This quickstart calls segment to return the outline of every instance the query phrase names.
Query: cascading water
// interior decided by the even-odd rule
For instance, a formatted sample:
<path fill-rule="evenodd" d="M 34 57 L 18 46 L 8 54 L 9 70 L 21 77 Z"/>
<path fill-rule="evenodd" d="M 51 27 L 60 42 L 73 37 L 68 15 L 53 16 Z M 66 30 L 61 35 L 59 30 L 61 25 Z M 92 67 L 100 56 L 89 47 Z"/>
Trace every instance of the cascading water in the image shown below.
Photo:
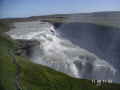
<path fill-rule="evenodd" d="M 19 22 L 14 24 L 15 28 L 8 32 L 8 33 L 12 38 L 17 39 L 36 40 L 38 40 L 40 43 L 41 44 L 37 46 L 32 49 L 32 53 L 33 51 L 31 58 L 33 62 L 45 65 L 61 72 L 63 72 L 71 76 L 79 78 L 97 79 L 106 80 L 114 80 L 116 71 L 116 69 L 111 65 L 107 62 L 105 60 L 101 59 L 94 54 L 86 50 L 81 48 L 68 40 L 61 37 L 58 32 L 56 32 L 54 28 L 51 24 L 47 23 L 44 23 L 44 24 L 38 21 L 33 21 L 35 22 Z"/>

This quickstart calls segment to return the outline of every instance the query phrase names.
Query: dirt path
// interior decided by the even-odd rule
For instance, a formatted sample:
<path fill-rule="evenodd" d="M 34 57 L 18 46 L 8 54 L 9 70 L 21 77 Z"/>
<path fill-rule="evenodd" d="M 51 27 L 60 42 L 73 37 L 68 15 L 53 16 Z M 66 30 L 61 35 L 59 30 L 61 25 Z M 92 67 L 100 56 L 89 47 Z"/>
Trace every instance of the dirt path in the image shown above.
<path fill-rule="evenodd" d="M 20 84 L 20 78 L 21 68 L 19 64 L 18 65 L 17 60 L 15 56 L 12 51 L 12 50 L 9 49 L 8 51 L 10 56 L 12 57 L 12 63 L 16 65 L 16 73 L 15 77 L 16 75 L 15 80 L 15 84 L 16 90 L 23 90 Z"/>

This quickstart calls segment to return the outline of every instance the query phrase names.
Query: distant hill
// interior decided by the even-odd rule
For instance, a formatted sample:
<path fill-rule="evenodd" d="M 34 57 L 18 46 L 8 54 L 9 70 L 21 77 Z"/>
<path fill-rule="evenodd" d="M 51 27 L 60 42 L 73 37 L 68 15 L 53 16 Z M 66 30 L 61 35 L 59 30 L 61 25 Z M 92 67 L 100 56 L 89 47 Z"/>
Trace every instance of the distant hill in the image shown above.
<path fill-rule="evenodd" d="M 116 27 L 120 27 L 120 12 L 114 11 L 115 12 L 110 11 L 112 12 L 98 12 L 88 13 L 84 13 L 68 14 L 58 14 L 54 15 L 38 16 L 34 16 L 26 18 L 22 18 L 8 19 L 1 19 L 0 21 L 3 22 L 9 22 L 13 21 L 11 22 L 22 21 L 28 21 L 39 20 L 53 23 L 57 22 L 61 23 L 65 23 L 78 22 L 90 23 L 104 25 L 112 26 Z"/>

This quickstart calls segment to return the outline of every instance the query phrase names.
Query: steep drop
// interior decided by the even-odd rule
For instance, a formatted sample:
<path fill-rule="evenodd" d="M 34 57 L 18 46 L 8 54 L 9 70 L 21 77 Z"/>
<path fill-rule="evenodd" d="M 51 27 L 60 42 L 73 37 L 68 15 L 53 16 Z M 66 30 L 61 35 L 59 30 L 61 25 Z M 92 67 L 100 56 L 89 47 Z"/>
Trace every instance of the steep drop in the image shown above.
<path fill-rule="evenodd" d="M 95 79 L 106 80 L 115 80 L 116 69 L 114 67 L 104 60 L 98 57 L 93 53 L 86 50 L 66 39 L 61 37 L 60 33 L 57 32 L 52 25 L 48 23 L 42 24 L 40 24 L 42 23 L 37 21 L 35 22 L 19 22 L 14 24 L 15 28 L 8 32 L 9 35 L 14 39 L 19 39 L 34 40 L 38 40 L 40 43 L 40 45 L 38 45 L 32 49 L 33 54 L 32 54 L 31 58 L 33 62 L 45 65 L 61 72 L 63 72 L 71 76 L 79 78 Z"/>

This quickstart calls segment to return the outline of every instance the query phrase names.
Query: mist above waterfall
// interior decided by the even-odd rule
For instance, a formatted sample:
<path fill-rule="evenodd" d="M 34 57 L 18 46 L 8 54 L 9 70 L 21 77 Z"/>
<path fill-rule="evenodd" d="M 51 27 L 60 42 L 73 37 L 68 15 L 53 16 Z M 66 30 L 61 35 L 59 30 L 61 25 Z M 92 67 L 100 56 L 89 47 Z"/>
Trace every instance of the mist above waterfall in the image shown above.
<path fill-rule="evenodd" d="M 14 24 L 15 28 L 8 32 L 9 35 L 14 39 L 21 39 L 32 40 L 36 40 L 40 42 L 40 45 L 35 46 L 32 50 L 32 56 L 30 57 L 33 62 L 36 63 L 40 64 L 45 65 L 58 71 L 63 72 L 71 76 L 78 78 L 96 79 L 105 80 L 111 80 L 115 81 L 116 77 L 116 74 L 117 70 L 109 63 L 105 60 L 99 57 L 94 53 L 89 51 L 86 49 L 82 48 L 78 45 L 72 42 L 68 39 L 61 36 L 61 33 L 60 33 L 54 29 L 54 26 L 48 23 L 41 24 L 41 22 L 37 21 L 33 21 L 35 22 L 19 22 Z"/>

